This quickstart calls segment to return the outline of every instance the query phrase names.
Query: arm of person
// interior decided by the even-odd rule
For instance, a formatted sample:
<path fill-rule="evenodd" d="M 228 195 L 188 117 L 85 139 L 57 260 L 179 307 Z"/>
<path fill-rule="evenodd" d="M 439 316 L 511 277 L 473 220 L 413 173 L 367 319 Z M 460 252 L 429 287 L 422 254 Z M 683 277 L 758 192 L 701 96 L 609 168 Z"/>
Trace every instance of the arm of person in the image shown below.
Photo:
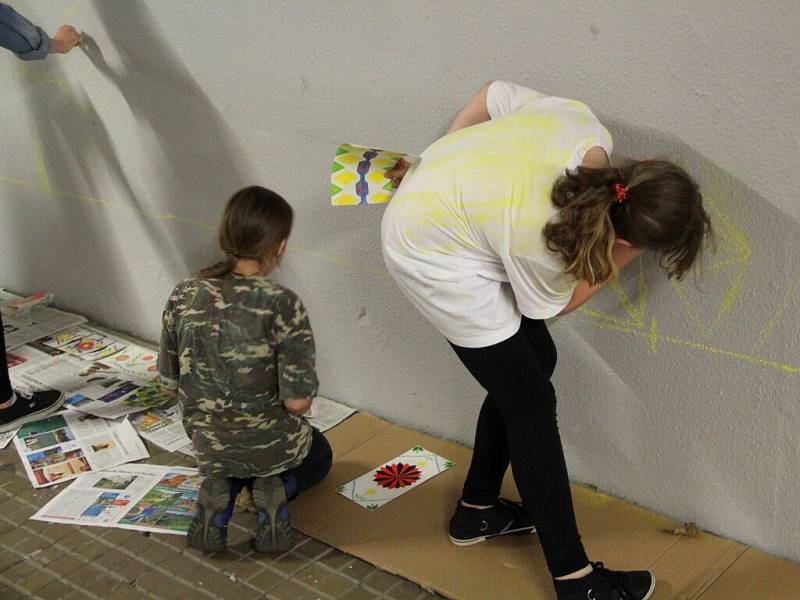
<path fill-rule="evenodd" d="M 558 315 L 565 315 L 575 310 L 584 304 L 607 283 L 608 280 L 591 286 L 587 281 L 581 279 L 576 286 L 570 301 Z M 624 240 L 617 240 L 612 250 L 612 259 L 620 270 L 642 253 L 642 250 L 633 248 L 630 243 Z"/>
<path fill-rule="evenodd" d="M 164 310 L 162 318 L 162 331 L 161 335 L 158 362 L 159 379 L 162 393 L 170 398 L 176 398 L 179 385 L 180 368 L 178 354 L 178 348 L 175 321 L 174 302 L 175 292 L 173 292 Z"/>
<path fill-rule="evenodd" d="M 452 133 L 461 129 L 484 122 L 489 121 L 491 118 L 487 105 L 487 97 L 489 89 L 493 82 L 487 80 L 476 93 L 460 111 L 456 116 L 447 133 Z"/>
<path fill-rule="evenodd" d="M 81 38 L 79 32 L 69 25 L 62 25 L 51 40 L 44 30 L 31 22 L 5 3 L 0 3 L 0 46 L 12 51 L 17 57 L 23 60 L 36 60 L 43 59 L 50 53 L 66 53 L 79 43 Z"/>
<path fill-rule="evenodd" d="M 275 320 L 277 349 L 277 370 L 280 399 L 289 413 L 298 416 L 305 414 L 311 407 L 318 388 L 318 382 L 315 366 L 315 344 L 307 312 L 301 300 L 291 293 L 286 293 L 279 301 Z"/>

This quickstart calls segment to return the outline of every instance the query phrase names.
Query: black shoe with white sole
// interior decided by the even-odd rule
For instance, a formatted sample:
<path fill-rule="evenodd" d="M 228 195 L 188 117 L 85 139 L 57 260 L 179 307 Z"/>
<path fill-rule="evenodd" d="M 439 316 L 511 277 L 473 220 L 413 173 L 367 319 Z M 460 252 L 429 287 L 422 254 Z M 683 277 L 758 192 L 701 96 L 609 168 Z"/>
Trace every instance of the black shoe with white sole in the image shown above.
<path fill-rule="evenodd" d="M 655 588 L 655 579 L 650 571 L 613 571 L 605 568 L 602 562 L 592 562 L 593 571 L 588 575 L 579 579 L 569 580 L 553 580 L 558 600 L 646 600 L 650 598 Z"/>
<path fill-rule="evenodd" d="M 485 509 L 480 509 L 465 507 L 459 501 L 449 526 L 449 538 L 452 543 L 461 546 L 467 546 L 481 543 L 492 537 L 515 534 L 520 535 L 535 533 L 535 528 L 532 522 L 526 515 L 524 508 L 521 503 L 514 502 L 501 498 L 492 506 Z"/>
<path fill-rule="evenodd" d="M 15 430 L 27 423 L 42 419 L 57 411 L 64 404 L 64 395 L 58 390 L 29 391 L 17 390 L 15 402 L 8 408 L 0 409 L 0 433 Z"/>

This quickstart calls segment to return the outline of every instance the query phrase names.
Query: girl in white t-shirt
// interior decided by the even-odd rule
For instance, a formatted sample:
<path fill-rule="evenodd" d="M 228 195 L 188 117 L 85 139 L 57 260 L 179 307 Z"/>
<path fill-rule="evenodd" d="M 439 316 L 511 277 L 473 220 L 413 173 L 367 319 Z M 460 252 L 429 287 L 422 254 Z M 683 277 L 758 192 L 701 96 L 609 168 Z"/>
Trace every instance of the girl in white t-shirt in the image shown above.
<path fill-rule="evenodd" d="M 584 103 L 550 96 L 510 83 L 497 81 L 484 85 L 457 116 L 447 135 L 426 149 L 417 165 L 400 161 L 389 174 L 398 188 L 382 220 L 382 241 L 386 266 L 405 295 L 445 336 L 469 371 L 488 392 L 478 422 L 473 457 L 460 502 L 450 523 L 450 540 L 464 546 L 509 533 L 538 533 L 559 600 L 585 599 L 590 590 L 596 600 L 645 599 L 651 595 L 655 582 L 649 571 L 616 572 L 588 560 L 578 534 L 556 416 L 556 399 L 551 380 L 557 353 L 543 320 L 578 308 L 641 251 L 657 251 L 670 277 L 682 277 L 693 265 L 711 228 L 697 185 L 682 169 L 664 160 L 634 161 L 618 167 L 610 167 L 611 135 Z M 523 505 L 499 498 L 501 483 L 510 461 Z"/>

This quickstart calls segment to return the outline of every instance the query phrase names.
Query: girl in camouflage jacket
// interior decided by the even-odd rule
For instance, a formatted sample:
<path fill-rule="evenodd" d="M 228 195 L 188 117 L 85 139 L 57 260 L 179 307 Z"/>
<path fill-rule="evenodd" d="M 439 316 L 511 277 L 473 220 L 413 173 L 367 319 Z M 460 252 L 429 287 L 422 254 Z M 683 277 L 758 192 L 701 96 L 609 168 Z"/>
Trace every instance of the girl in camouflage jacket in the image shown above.
<path fill-rule="evenodd" d="M 292 533 L 287 502 L 325 477 L 331 466 L 331 449 L 324 437 L 301 417 L 309 409 L 319 386 L 315 369 L 315 346 L 308 316 L 301 300 L 291 291 L 266 278 L 284 255 L 294 213 L 282 196 L 255 185 L 239 191 L 226 203 L 218 238 L 226 259 L 177 284 L 164 309 L 159 367 L 162 389 L 176 396 L 183 412 L 184 425 L 192 441 L 203 482 L 200 489 L 198 511 L 188 531 L 188 545 L 207 552 L 224 550 L 236 496 L 244 486 L 250 487 L 257 510 L 256 550 L 281 551 L 292 547 Z"/>

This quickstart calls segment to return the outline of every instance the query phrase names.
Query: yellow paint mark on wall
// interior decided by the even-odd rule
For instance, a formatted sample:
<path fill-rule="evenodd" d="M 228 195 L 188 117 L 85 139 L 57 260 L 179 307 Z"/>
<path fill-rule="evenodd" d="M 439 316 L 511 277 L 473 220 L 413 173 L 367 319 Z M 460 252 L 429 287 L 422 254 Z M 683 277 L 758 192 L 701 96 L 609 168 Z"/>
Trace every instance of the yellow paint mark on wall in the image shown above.
<path fill-rule="evenodd" d="M 800 373 L 800 367 L 747 354 L 723 349 L 706 344 L 673 336 L 659 334 L 653 331 L 642 331 L 634 328 L 621 326 L 615 324 L 587 319 L 582 319 L 581 322 L 596 328 L 616 331 L 647 339 L 653 349 L 655 342 L 662 342 L 677 346 L 685 346 L 711 354 L 721 356 L 735 360 L 778 370 L 792 374 Z"/>
<path fill-rule="evenodd" d="M 792 299 L 800 288 L 800 277 L 798 276 L 790 286 L 779 307 L 759 334 L 753 347 L 753 351 L 760 350 L 766 342 L 776 325 L 783 319 Z"/>

